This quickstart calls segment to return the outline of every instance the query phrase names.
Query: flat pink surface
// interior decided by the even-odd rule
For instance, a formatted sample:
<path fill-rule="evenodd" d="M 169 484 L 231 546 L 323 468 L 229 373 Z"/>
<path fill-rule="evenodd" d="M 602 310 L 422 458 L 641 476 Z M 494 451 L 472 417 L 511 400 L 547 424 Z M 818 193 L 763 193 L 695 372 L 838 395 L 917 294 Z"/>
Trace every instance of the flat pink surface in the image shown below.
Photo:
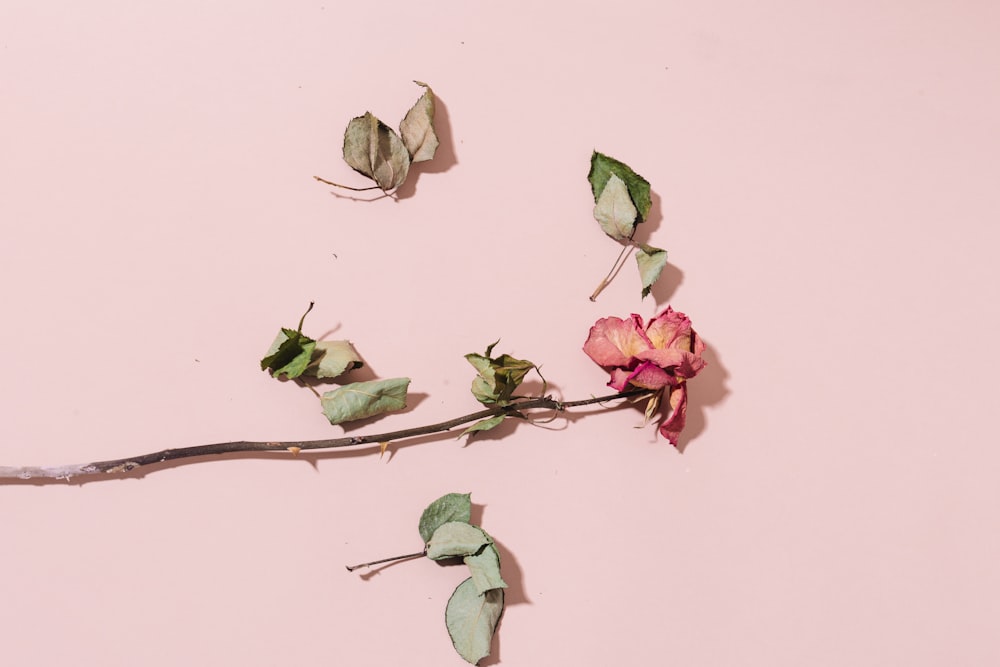
<path fill-rule="evenodd" d="M 88 484 L 2 485 L 0 660 L 9 665 L 460 665 L 443 627 L 444 605 L 464 573 L 423 560 L 350 575 L 342 565 L 420 549 L 416 523 L 423 506 L 446 491 L 471 491 L 481 523 L 501 544 L 509 602 L 489 665 L 1000 665 L 997 408 L 997 265 L 1000 159 L 997 4 L 986 2 L 424 2 L 420 3 L 94 2 L 7 0 L 0 8 L 0 273 L 3 297 L 0 464 L 60 465 L 233 439 L 304 439 L 336 436 L 309 390 L 270 379 L 256 365 L 279 326 L 293 326 L 310 299 L 317 302 L 306 330 L 353 341 L 377 377 L 411 376 L 411 409 L 351 433 L 416 426 L 474 411 L 470 368 L 461 356 L 502 338 L 500 350 L 541 363 L 557 394 L 568 400 L 603 393 L 606 376 L 579 349 L 599 316 L 654 313 L 668 303 L 689 315 L 708 344 L 709 368 L 692 383 L 689 425 L 680 453 L 639 424 L 638 410 L 592 411 L 539 428 L 520 425 L 466 445 L 449 434 L 397 445 L 380 460 L 377 447 L 307 458 L 245 456 L 159 469 L 144 477 Z M 439 95 L 440 155 L 417 169 L 397 199 L 366 203 L 335 195 L 311 176 L 364 184 L 339 158 L 348 119 L 368 109 L 394 126 L 420 93 L 410 79 L 428 81 Z M 643 302 L 631 264 L 595 304 L 586 299 L 618 251 L 594 223 L 586 169 L 593 148 L 625 160 L 651 181 L 656 198 L 644 239 L 671 252 L 664 282 Z"/>

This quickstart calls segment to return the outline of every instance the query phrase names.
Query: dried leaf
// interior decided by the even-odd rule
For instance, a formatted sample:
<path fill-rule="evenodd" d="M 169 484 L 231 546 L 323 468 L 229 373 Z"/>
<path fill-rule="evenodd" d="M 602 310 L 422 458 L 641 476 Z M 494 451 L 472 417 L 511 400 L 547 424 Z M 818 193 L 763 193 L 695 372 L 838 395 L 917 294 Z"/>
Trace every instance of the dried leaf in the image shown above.
<path fill-rule="evenodd" d="M 481 420 L 463 431 L 460 435 L 459 438 L 472 433 L 491 430 L 503 422 L 507 415 L 496 415 L 496 416 Z M 473 391 L 475 395 L 475 389 Z"/>
<path fill-rule="evenodd" d="M 446 610 L 446 625 L 455 649 L 463 659 L 472 664 L 476 664 L 483 658 L 489 655 L 494 633 L 504 608 L 504 594 L 502 588 L 497 588 L 480 595 L 471 577 L 461 583 L 455 590 L 448 602 Z"/>
<path fill-rule="evenodd" d="M 471 578 L 479 593 L 498 588 L 507 588 L 508 586 L 501 576 L 499 554 L 494 544 L 489 544 L 478 553 L 464 558 L 464 562 L 470 569 Z"/>
<path fill-rule="evenodd" d="M 471 498 L 470 494 L 449 493 L 432 502 L 423 512 L 419 522 L 419 530 L 422 541 L 426 544 L 431 538 L 434 532 L 442 525 L 449 522 L 456 521 L 468 523 L 471 519 Z"/>
<path fill-rule="evenodd" d="M 312 359 L 316 341 L 302 334 L 301 330 L 306 316 L 312 309 L 314 304 L 310 303 L 308 310 L 302 315 L 297 330 L 282 328 L 265 355 L 260 362 L 262 370 L 270 369 L 272 377 L 286 375 L 290 380 L 303 374 Z"/>
<path fill-rule="evenodd" d="M 360 173 L 374 180 L 383 191 L 388 192 L 398 188 L 405 180 L 409 169 L 410 157 L 405 145 L 393 129 L 384 124 L 369 112 L 350 121 L 344 135 L 343 156 L 348 165 Z"/>
<path fill-rule="evenodd" d="M 319 378 L 335 378 L 350 370 L 362 367 L 364 363 L 350 341 L 343 340 L 339 341 L 320 341 L 316 343 L 312 362 L 305 373 Z"/>
<path fill-rule="evenodd" d="M 389 440 L 384 442 L 380 442 L 379 444 L 380 450 L 380 460 L 382 459 L 386 451 L 389 444 Z"/>
<path fill-rule="evenodd" d="M 426 545 L 426 556 L 434 561 L 446 558 L 470 556 L 479 552 L 483 547 L 492 543 L 491 539 L 482 529 L 462 521 L 450 521 L 439 526 L 434 532 Z"/>
<path fill-rule="evenodd" d="M 425 88 L 424 93 L 407 113 L 400 125 L 400 134 L 403 142 L 410 156 L 412 162 L 419 162 L 429 160 L 433 158 L 439 143 L 433 124 L 435 108 L 433 92 L 429 86 L 421 81 L 414 82 Z"/>
<path fill-rule="evenodd" d="M 626 183 L 615 174 L 611 174 L 597 201 L 594 211 L 594 216 L 605 233 L 619 242 L 626 242 L 630 240 L 635 230 L 637 215 L 637 210 L 630 197 Z"/>
<path fill-rule="evenodd" d="M 642 290 L 641 297 L 644 298 L 651 292 L 652 286 L 659 278 L 667 262 L 667 253 L 665 250 L 641 244 L 636 255 L 636 259 L 642 284 Z"/>
<path fill-rule="evenodd" d="M 616 175 L 626 184 L 630 197 L 636 208 L 641 222 L 647 219 L 651 205 L 650 185 L 648 181 L 636 173 L 627 165 L 606 155 L 594 151 L 592 155 L 590 171 L 588 175 L 595 201 L 598 201 L 612 174 Z"/>
<path fill-rule="evenodd" d="M 464 356 L 477 371 L 479 375 L 474 379 L 471 390 L 476 399 L 485 405 L 507 405 L 513 397 L 513 393 L 532 369 L 538 369 L 531 361 L 516 359 L 506 353 L 496 358 L 489 357 L 496 342 L 487 348 L 484 356 L 473 352 Z"/>
<path fill-rule="evenodd" d="M 383 380 L 351 383 L 322 395 L 321 402 L 324 413 L 332 425 L 375 416 L 383 413 L 402 409 L 406 407 L 406 394 L 410 378 L 394 378 Z"/>

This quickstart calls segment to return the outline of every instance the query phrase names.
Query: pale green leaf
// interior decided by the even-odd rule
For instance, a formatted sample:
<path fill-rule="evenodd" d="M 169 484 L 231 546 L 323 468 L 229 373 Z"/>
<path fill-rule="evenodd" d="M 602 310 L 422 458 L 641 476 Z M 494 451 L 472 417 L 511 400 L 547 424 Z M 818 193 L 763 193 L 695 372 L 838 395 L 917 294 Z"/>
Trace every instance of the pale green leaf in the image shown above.
<path fill-rule="evenodd" d="M 433 90 L 426 84 L 418 81 L 417 84 L 424 87 L 425 91 L 415 104 L 408 112 L 400 124 L 400 135 L 413 163 L 429 160 L 433 158 L 439 143 L 433 124 L 435 111 Z"/>
<path fill-rule="evenodd" d="M 650 293 L 652 286 L 659 278 L 667 262 L 667 252 L 662 249 L 640 244 L 636 257 L 639 272 L 642 284 L 642 298 L 644 298 Z"/>
<path fill-rule="evenodd" d="M 647 219 L 651 206 L 651 192 L 649 182 L 634 171 L 627 165 L 604 154 L 594 151 L 592 155 L 590 171 L 588 175 L 595 201 L 598 201 L 612 174 L 616 175 L 626 184 L 630 196 L 637 209 L 640 223 Z"/>
<path fill-rule="evenodd" d="M 594 208 L 594 216 L 605 233 L 619 242 L 629 241 L 635 229 L 637 214 L 637 210 L 631 199 L 625 182 L 615 174 L 611 174 Z"/>
<path fill-rule="evenodd" d="M 384 124 L 369 112 L 350 121 L 344 135 L 343 156 L 348 165 L 360 173 L 374 180 L 383 191 L 388 192 L 400 186 L 406 179 L 410 162 L 409 154 L 403 142 L 393 129 Z"/>
<path fill-rule="evenodd" d="M 501 576 L 499 554 L 494 544 L 489 544 L 480 553 L 464 557 L 464 562 L 470 569 L 471 578 L 479 593 L 498 588 L 504 588 L 508 586 Z"/>
<path fill-rule="evenodd" d="M 492 542 L 491 538 L 480 528 L 461 521 L 450 521 L 439 526 L 434 532 L 426 545 L 426 556 L 432 560 L 473 555 Z"/>
<path fill-rule="evenodd" d="M 443 524 L 454 521 L 468 523 L 471 519 L 471 494 L 449 493 L 432 502 L 422 513 L 419 523 L 419 530 L 422 541 L 426 544 L 437 529 Z"/>
<path fill-rule="evenodd" d="M 350 341 L 342 340 L 340 341 L 320 341 L 316 343 L 313 362 L 305 373 L 321 378 L 335 378 L 350 370 L 362 367 L 364 363 Z"/>
<path fill-rule="evenodd" d="M 392 379 L 351 383 L 322 395 L 321 402 L 324 413 L 332 425 L 375 416 L 383 413 L 402 409 L 406 407 L 406 394 L 410 378 L 394 378 Z"/>
<path fill-rule="evenodd" d="M 455 590 L 448 602 L 446 609 L 446 625 L 455 649 L 461 657 L 471 664 L 476 664 L 483 658 L 489 655 L 494 633 L 504 608 L 504 593 L 502 588 L 494 588 L 480 595 L 471 577 L 461 583 Z"/>
<path fill-rule="evenodd" d="M 496 415 L 496 416 L 481 420 L 482 421 L 477 422 L 463 431 L 459 438 L 472 433 L 491 430 L 503 422 L 507 415 Z M 475 388 L 473 392 L 475 395 Z"/>

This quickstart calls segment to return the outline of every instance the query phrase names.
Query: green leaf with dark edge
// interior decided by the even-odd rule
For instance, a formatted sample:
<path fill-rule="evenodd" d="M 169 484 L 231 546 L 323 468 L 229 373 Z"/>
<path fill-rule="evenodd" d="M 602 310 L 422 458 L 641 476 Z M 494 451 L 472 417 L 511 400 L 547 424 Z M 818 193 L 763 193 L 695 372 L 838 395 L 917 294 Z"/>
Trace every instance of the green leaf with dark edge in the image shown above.
<path fill-rule="evenodd" d="M 460 434 L 459 438 L 473 433 L 491 430 L 503 422 L 507 415 L 496 415 L 496 416 L 481 420 L 466 429 Z"/>
<path fill-rule="evenodd" d="M 348 165 L 360 173 L 374 180 L 380 189 L 386 192 L 392 191 L 401 185 L 406 179 L 410 162 L 410 156 L 403 142 L 393 129 L 384 124 L 368 111 L 363 115 L 350 120 L 344 136 L 343 156 Z"/>
<path fill-rule="evenodd" d="M 419 81 L 414 82 L 425 88 L 424 93 L 407 113 L 400 125 L 400 135 L 413 163 L 429 160 L 433 158 L 439 143 L 433 124 L 435 111 L 433 90 L 426 84 Z"/>
<path fill-rule="evenodd" d="M 335 424 L 362 419 L 405 408 L 407 388 L 410 382 L 410 378 L 393 378 L 384 380 L 357 382 L 345 385 L 322 395 L 321 400 L 323 411 L 331 424 Z"/>
<path fill-rule="evenodd" d="M 628 242 L 636 229 L 637 210 L 631 199 L 625 182 L 612 172 L 594 208 L 594 216 L 605 233 L 612 238 L 620 242 Z"/>
<path fill-rule="evenodd" d="M 424 544 L 428 542 L 435 531 L 442 525 L 449 522 L 455 521 L 468 523 L 471 519 L 471 494 L 449 493 L 432 502 L 422 513 L 419 523 L 419 530 L 421 538 Z"/>
<path fill-rule="evenodd" d="M 464 557 L 464 562 L 470 569 L 471 578 L 479 593 L 498 588 L 507 588 L 508 586 L 501 576 L 499 554 L 494 544 L 490 544 L 476 554 Z"/>
<path fill-rule="evenodd" d="M 315 346 L 313 358 L 305 373 L 320 378 L 335 378 L 350 370 L 362 367 L 364 363 L 350 341 L 342 340 L 340 341 L 318 341 Z"/>
<path fill-rule="evenodd" d="M 642 292 L 641 297 L 644 298 L 651 292 L 652 286 L 659 278 L 667 262 L 667 251 L 643 244 L 639 244 L 639 250 L 636 255 L 636 259 L 640 276 L 642 283 Z"/>
<path fill-rule="evenodd" d="M 504 593 L 502 588 L 491 589 L 480 595 L 471 577 L 464 581 L 456 588 L 448 602 L 446 609 L 446 625 L 455 649 L 462 658 L 472 664 L 477 664 L 483 658 L 489 655 L 493 637 L 504 608 Z"/>
<path fill-rule="evenodd" d="M 639 214 L 639 223 L 647 219 L 651 205 L 651 195 L 649 182 L 635 172 L 627 165 L 604 154 L 594 151 L 592 155 L 590 171 L 588 175 L 595 201 L 598 201 L 609 180 L 611 174 L 618 176 L 626 185 L 630 196 Z"/>
<path fill-rule="evenodd" d="M 272 377 L 277 377 L 283 374 L 292 379 L 301 376 L 312 359 L 316 341 L 302 334 L 301 330 L 306 316 L 312 309 L 315 303 L 311 302 L 301 318 L 296 330 L 282 328 L 266 354 L 261 360 L 261 370 L 270 369 Z"/>
<path fill-rule="evenodd" d="M 461 521 L 450 521 L 439 526 L 426 544 L 426 556 L 433 560 L 474 555 L 484 547 L 492 543 L 492 539 L 480 528 Z"/>

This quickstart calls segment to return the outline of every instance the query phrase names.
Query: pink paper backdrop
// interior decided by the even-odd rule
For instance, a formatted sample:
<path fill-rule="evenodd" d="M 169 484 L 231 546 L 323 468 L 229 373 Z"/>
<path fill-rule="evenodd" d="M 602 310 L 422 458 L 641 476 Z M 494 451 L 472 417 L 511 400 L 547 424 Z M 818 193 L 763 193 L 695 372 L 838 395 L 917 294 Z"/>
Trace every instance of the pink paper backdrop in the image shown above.
<path fill-rule="evenodd" d="M 413 377 L 411 408 L 356 433 L 426 424 L 475 410 L 464 355 L 502 337 L 501 350 L 539 362 L 559 395 L 571 400 L 605 392 L 605 375 L 579 351 L 590 325 L 602 315 L 653 314 L 668 303 L 689 314 L 708 344 L 709 369 L 692 384 L 689 432 L 679 453 L 639 424 L 635 409 L 587 413 L 540 428 L 521 425 L 466 445 L 447 435 L 399 445 L 380 461 L 377 447 L 307 458 L 247 456 L 163 468 L 144 477 L 85 485 L 0 485 L 3 663 L 13 665 L 460 665 L 443 628 L 443 606 L 464 572 L 424 560 L 348 575 L 343 564 L 420 549 L 416 523 L 423 506 L 446 491 L 471 491 L 481 525 L 498 538 L 510 591 L 491 665 L 998 665 L 1000 461 L 994 431 L 997 319 L 999 10 L 989 2 L 437 2 L 431 3 L 87 2 L 7 0 L 0 8 L 0 194 L 3 303 L 0 465 L 71 463 L 224 440 L 333 437 L 309 390 L 270 379 L 255 365 L 279 326 L 292 326 L 312 299 L 308 330 L 354 341 L 375 375 Z M 439 95 L 440 155 L 413 174 L 396 201 L 358 202 L 315 183 L 312 175 L 362 185 L 340 158 L 341 135 L 348 119 L 369 109 L 393 126 L 421 92 L 410 79 L 428 81 Z M 594 147 L 626 161 L 651 181 L 656 199 L 645 239 L 670 251 L 671 265 L 653 297 L 641 301 L 631 265 L 595 304 L 586 299 L 618 251 L 594 224 L 586 169 Z"/>

